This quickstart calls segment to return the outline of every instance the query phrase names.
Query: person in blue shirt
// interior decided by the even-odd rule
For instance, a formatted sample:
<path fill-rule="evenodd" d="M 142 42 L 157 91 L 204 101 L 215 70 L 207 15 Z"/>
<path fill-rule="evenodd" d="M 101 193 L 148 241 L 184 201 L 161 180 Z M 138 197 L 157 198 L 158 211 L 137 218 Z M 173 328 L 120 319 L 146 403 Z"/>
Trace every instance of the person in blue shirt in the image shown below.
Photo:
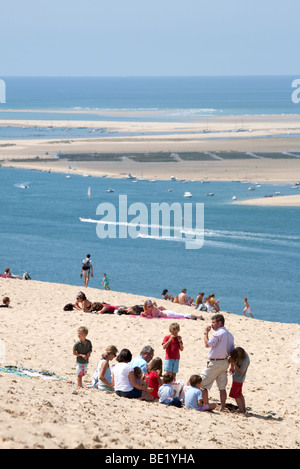
<path fill-rule="evenodd" d="M 154 351 L 152 347 L 149 345 L 144 347 L 141 351 L 139 356 L 131 360 L 130 364 L 132 368 L 137 367 L 141 368 L 142 371 L 144 375 L 147 373 L 148 365 L 149 363 L 152 359 L 154 355 Z"/>
<path fill-rule="evenodd" d="M 201 387 L 202 379 L 200 375 L 192 375 L 189 380 L 190 386 L 185 395 L 185 407 L 188 409 L 193 409 L 199 411 L 207 411 L 214 410 L 218 406 L 214 403 L 203 404 L 203 400 Z"/>
<path fill-rule="evenodd" d="M 176 392 L 173 387 L 172 385 L 173 381 L 174 378 L 172 373 L 168 372 L 165 372 L 162 378 L 162 384 L 159 388 L 158 390 L 159 402 L 162 404 L 168 405 L 169 406 L 182 407 L 182 403 L 180 399 L 176 396 Z"/>

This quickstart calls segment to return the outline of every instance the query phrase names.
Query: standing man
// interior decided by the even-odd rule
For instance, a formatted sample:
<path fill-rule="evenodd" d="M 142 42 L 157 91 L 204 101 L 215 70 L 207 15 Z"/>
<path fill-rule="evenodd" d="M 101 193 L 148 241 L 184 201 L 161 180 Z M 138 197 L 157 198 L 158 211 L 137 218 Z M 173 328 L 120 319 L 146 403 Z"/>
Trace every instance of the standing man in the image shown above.
<path fill-rule="evenodd" d="M 210 348 L 207 365 L 201 374 L 202 380 L 201 386 L 203 389 L 203 402 L 208 405 L 208 392 L 215 380 L 220 393 L 221 406 L 219 410 L 223 411 L 225 407 L 227 395 L 226 391 L 227 381 L 227 372 L 229 365 L 228 356 L 234 348 L 234 340 L 233 336 L 224 326 L 225 320 L 223 315 L 218 313 L 212 316 L 212 326 L 205 326 L 204 339 L 205 348 Z M 215 332 L 210 339 L 209 337 L 209 333 L 212 328 Z"/>
<path fill-rule="evenodd" d="M 91 257 L 90 254 L 87 254 L 85 259 L 82 261 L 81 274 L 81 278 L 83 275 L 84 279 L 84 286 L 87 287 L 88 285 L 90 276 L 93 277 L 93 268 L 92 263 L 90 257 Z"/>

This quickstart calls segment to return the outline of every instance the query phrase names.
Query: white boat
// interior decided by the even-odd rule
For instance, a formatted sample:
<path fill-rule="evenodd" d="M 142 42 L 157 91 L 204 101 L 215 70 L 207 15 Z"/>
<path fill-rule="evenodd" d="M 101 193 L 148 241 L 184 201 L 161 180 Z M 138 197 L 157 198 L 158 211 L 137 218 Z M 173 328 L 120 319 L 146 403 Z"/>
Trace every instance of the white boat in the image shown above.
<path fill-rule="evenodd" d="M 232 200 L 236 200 L 237 198 L 238 197 L 234 196 L 233 195 Z"/>
<path fill-rule="evenodd" d="M 192 196 L 191 192 L 188 192 L 188 191 L 184 193 L 184 197 L 187 198 L 191 198 Z"/>
<path fill-rule="evenodd" d="M 88 194 L 87 192 L 88 198 L 91 198 L 91 189 L 92 188 L 88 187 Z"/>
<path fill-rule="evenodd" d="M 67 175 L 66 178 L 68 179 L 72 176 L 69 175 Z"/>
<path fill-rule="evenodd" d="M 171 176 L 171 180 L 175 181 L 176 179 L 176 177 L 175 176 Z"/>
<path fill-rule="evenodd" d="M 128 174 L 126 177 L 128 179 L 134 179 L 137 178 L 129 173 Z"/>
<path fill-rule="evenodd" d="M 248 190 L 251 191 L 255 190 L 255 188 L 253 187 L 249 187 Z"/>
<path fill-rule="evenodd" d="M 114 192 L 114 190 L 110 188 L 106 191 L 109 193 Z"/>
<path fill-rule="evenodd" d="M 207 193 L 204 195 L 209 196 L 214 196 L 214 193 Z"/>
<path fill-rule="evenodd" d="M 20 184 L 15 184 L 15 187 L 22 189 L 29 189 L 30 187 L 29 188 L 29 183 L 18 183 Z"/>
<path fill-rule="evenodd" d="M 168 189 L 168 192 L 172 192 L 173 189 Z"/>

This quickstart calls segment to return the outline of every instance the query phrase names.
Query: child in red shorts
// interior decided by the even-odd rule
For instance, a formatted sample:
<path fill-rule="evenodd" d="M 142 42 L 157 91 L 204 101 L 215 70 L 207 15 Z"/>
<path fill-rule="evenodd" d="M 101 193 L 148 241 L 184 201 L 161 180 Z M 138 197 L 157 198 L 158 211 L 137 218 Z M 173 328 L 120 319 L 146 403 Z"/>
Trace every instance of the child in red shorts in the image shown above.
<path fill-rule="evenodd" d="M 236 347 L 230 354 L 229 361 L 231 365 L 230 370 L 230 374 L 232 374 L 232 385 L 230 391 L 229 396 L 235 399 L 236 402 L 241 413 L 245 413 L 246 409 L 245 400 L 242 391 L 243 383 L 245 379 L 246 373 L 250 363 L 250 360 L 248 355 L 244 349 L 240 347 Z"/>

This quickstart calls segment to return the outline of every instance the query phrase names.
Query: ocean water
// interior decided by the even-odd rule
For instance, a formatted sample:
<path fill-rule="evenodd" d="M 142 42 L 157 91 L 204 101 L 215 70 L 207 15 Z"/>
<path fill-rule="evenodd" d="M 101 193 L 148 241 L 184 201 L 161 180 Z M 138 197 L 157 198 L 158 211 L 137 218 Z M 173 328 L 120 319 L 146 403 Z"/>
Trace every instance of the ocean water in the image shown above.
<path fill-rule="evenodd" d="M 15 275 L 28 271 L 32 279 L 83 286 L 80 276 L 81 261 L 87 253 L 91 254 L 95 274 L 89 285 L 99 289 L 99 295 L 91 300 L 101 300 L 101 282 L 103 272 L 107 273 L 113 290 L 121 291 L 159 298 L 164 287 L 175 296 L 185 287 L 189 295 L 194 297 L 202 290 L 205 294 L 214 293 L 219 298 L 222 309 L 238 315 L 242 314 L 244 296 L 248 297 L 254 317 L 265 320 L 292 323 L 299 323 L 300 313 L 299 262 L 300 258 L 299 207 L 262 207 L 233 205 L 231 197 L 236 196 L 238 200 L 276 194 L 285 195 L 298 193 L 289 185 L 277 185 L 263 184 L 252 191 L 247 190 L 250 185 L 239 182 L 209 182 L 157 181 L 139 180 L 135 184 L 131 180 L 75 176 L 68 178 L 63 174 L 5 168 L 0 168 L 0 198 L 1 216 L 0 239 L 0 273 L 7 265 Z M 151 203 L 204 203 L 204 246 L 200 249 L 186 249 L 184 236 L 181 241 L 162 237 L 155 239 L 151 235 L 135 238 L 98 238 L 95 221 L 102 219 L 96 212 L 100 203 L 109 202 L 118 210 L 120 195 L 126 195 L 128 203 L 141 202 L 150 208 Z M 189 190 L 193 195 L 191 199 L 183 199 L 183 193 Z M 91 199 L 86 195 L 91 187 Z M 80 217 L 91 220 L 83 223 Z M 128 222 L 134 218 L 128 214 Z M 66 303 L 74 299 L 66 297 Z M 215 193 L 210 198 L 206 193 Z M 115 191 L 108 193 L 109 187 Z"/>
<path fill-rule="evenodd" d="M 136 120 L 136 115 L 132 112 L 139 111 L 139 119 L 147 121 L 175 121 L 203 119 L 213 116 L 235 115 L 233 116 L 249 115 L 300 114 L 300 104 L 292 103 L 292 80 L 300 77 L 288 76 L 256 76 L 251 77 L 96 77 L 56 77 L 1 77 L 6 82 L 6 103 L 0 105 L 0 119 L 8 118 L 12 119 L 83 120 L 111 120 Z M 63 111 L 85 111 L 87 114 L 64 114 Z M 122 112 L 120 115 L 108 116 L 106 110 Z M 45 109 L 53 112 L 44 114 L 38 111 Z M 1 111 L 8 109 L 15 111 L 8 114 Z M 16 110 L 30 110 L 35 112 L 20 112 Z"/>

